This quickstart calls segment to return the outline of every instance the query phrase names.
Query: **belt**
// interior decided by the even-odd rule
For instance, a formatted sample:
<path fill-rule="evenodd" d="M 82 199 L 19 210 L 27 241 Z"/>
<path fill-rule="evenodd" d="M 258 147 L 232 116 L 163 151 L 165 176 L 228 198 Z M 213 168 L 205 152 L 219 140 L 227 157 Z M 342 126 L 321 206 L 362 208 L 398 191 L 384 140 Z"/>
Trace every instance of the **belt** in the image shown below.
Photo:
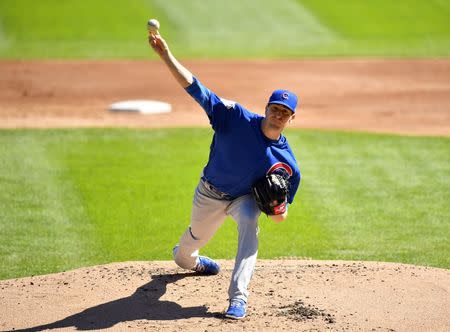
<path fill-rule="evenodd" d="M 206 187 L 211 191 L 223 198 L 223 199 L 228 200 L 233 200 L 236 198 L 232 196 L 219 190 L 216 188 L 210 183 L 207 180 L 203 175 L 201 178 L 201 179 Z"/>

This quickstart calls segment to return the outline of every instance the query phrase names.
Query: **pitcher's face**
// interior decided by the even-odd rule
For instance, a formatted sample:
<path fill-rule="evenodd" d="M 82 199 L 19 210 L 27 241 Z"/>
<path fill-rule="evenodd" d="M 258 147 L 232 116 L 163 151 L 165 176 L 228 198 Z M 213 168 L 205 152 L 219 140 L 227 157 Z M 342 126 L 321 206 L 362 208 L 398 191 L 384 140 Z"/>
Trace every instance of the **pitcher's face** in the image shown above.
<path fill-rule="evenodd" d="M 294 113 L 286 107 L 282 105 L 278 104 L 269 104 L 266 108 L 266 119 L 269 126 L 273 128 L 279 129 L 283 130 L 287 123 L 295 118 L 295 113 Z"/>

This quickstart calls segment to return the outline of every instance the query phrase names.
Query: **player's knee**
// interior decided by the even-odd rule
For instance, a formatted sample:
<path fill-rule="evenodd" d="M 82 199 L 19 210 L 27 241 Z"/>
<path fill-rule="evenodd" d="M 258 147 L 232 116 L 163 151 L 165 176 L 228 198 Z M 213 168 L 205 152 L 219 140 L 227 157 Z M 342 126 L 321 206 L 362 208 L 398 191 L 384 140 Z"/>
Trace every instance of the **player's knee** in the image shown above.
<path fill-rule="evenodd" d="M 177 244 L 173 249 L 173 258 L 176 264 L 184 269 L 182 255 L 178 252 L 180 252 L 180 246 Z"/>
<path fill-rule="evenodd" d="M 180 267 L 184 269 L 192 269 L 195 264 L 195 258 L 190 255 L 186 254 L 181 248 L 178 244 L 173 249 L 173 258 L 176 264 Z"/>
<path fill-rule="evenodd" d="M 175 245 L 172 251 L 173 257 L 174 261 L 176 256 L 176 255 L 179 250 L 179 244 L 178 244 L 176 245 Z"/>

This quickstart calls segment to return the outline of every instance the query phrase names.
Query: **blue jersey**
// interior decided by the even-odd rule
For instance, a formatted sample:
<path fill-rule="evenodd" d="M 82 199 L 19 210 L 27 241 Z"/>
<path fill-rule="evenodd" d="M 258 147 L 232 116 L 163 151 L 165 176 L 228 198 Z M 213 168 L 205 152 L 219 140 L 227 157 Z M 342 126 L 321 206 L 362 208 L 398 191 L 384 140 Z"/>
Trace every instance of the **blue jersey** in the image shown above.
<path fill-rule="evenodd" d="M 278 140 L 271 140 L 264 135 L 261 128 L 261 123 L 264 117 L 249 111 L 240 104 L 220 98 L 202 84 L 194 76 L 194 82 L 185 89 L 202 107 L 206 111 L 214 132 L 208 163 L 205 167 L 203 173 L 207 181 L 219 190 L 233 197 L 237 197 L 251 193 L 252 184 L 267 174 L 274 173 L 280 174 L 289 180 L 290 184 L 288 203 L 292 203 L 300 182 L 301 175 L 295 158 L 285 136 L 281 135 Z"/>

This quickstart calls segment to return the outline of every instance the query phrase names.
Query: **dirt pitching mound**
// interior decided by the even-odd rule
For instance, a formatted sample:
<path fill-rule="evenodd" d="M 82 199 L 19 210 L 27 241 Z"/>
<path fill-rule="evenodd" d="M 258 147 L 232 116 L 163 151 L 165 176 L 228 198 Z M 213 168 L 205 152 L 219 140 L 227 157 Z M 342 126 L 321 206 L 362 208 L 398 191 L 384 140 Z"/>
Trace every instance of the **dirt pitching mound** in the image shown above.
<path fill-rule="evenodd" d="M 234 262 L 221 260 L 222 270 L 218 276 L 203 276 L 177 268 L 173 262 L 124 262 L 86 268 L 55 274 L 0 281 L 0 330 L 15 330 L 38 331 L 55 329 L 62 330 L 123 330 L 128 329 L 166 331 L 266 331 L 281 330 L 293 331 L 314 330 L 393 331 L 448 331 L 450 324 L 450 270 L 389 263 L 297 260 L 259 260 L 250 288 L 251 292 L 247 317 L 240 321 L 225 319 L 223 313 L 227 306 L 227 290 Z"/>

